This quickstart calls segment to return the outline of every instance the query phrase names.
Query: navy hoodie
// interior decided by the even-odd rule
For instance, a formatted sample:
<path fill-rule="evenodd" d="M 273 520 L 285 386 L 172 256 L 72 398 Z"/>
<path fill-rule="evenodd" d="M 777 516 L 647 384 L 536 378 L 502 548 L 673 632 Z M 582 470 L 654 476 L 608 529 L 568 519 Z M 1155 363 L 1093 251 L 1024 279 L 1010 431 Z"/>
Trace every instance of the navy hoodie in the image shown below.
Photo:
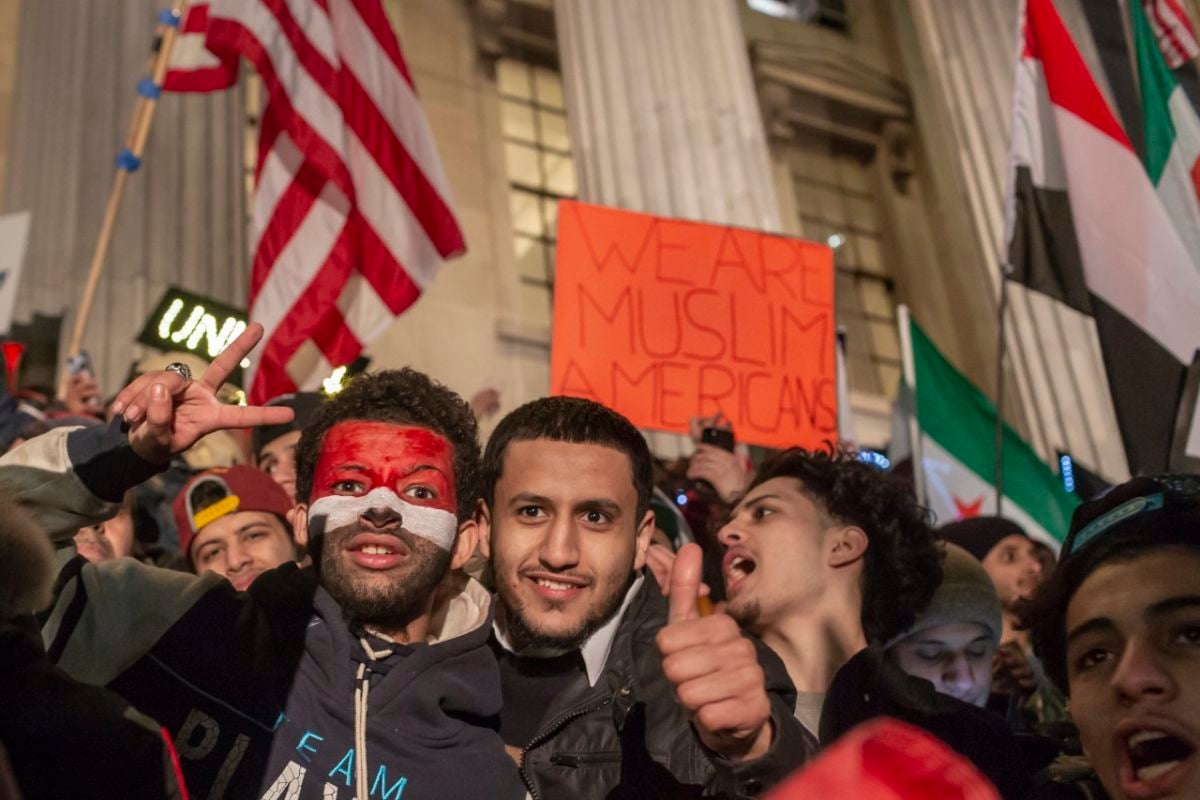
<path fill-rule="evenodd" d="M 172 733 L 190 796 L 203 798 L 424 800 L 428 798 L 522 798 L 526 792 L 496 730 L 501 701 L 498 667 L 488 646 L 493 610 L 490 595 L 478 582 L 466 579 L 440 595 L 426 643 L 387 646 L 376 639 L 371 656 L 312 570 L 289 564 L 260 576 L 247 592 L 238 592 L 221 576 L 176 573 L 126 559 L 94 564 L 74 556 L 63 565 L 57 600 L 42 630 L 49 657 L 77 680 L 109 687 Z M 76 525 L 119 497 L 123 485 L 146 467 L 130 461 L 131 451 L 110 431 L 74 430 L 72 439 L 48 434 L 0 460 L 0 486 L 13 491 L 45 521 Z M 356 725 L 362 725 L 366 743 L 356 741 Z"/>

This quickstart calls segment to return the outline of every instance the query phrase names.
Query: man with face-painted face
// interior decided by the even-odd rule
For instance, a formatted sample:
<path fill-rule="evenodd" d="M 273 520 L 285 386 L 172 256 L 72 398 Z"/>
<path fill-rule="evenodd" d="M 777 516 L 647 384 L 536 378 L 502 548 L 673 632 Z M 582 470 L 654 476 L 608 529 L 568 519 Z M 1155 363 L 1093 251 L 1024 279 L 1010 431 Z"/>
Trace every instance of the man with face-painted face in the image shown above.
<path fill-rule="evenodd" d="M 649 506 L 652 484 L 650 453 L 643 437 L 627 419 L 595 402 L 554 396 L 526 404 L 499 422 L 484 455 L 482 543 L 491 560 L 499 601 L 493 646 L 500 661 L 504 699 L 500 731 L 534 796 L 576 798 L 754 796 L 801 764 L 815 745 L 791 714 L 795 695 L 782 664 L 765 647 L 742 635 L 733 619 L 721 614 L 700 618 L 696 612 L 701 556 L 694 544 L 681 553 L 672 574 L 670 602 L 644 566 L 655 517 Z"/>
<path fill-rule="evenodd" d="M 214 572 L 196 576 L 158 570 L 124 558 L 92 566 L 66 552 L 60 593 L 43 631 L 49 657 L 79 681 L 106 685 L 164 725 L 174 744 L 183 776 L 193 796 L 267 798 L 523 797 L 525 792 L 494 728 L 501 701 L 497 668 L 487 643 L 491 628 L 491 597 L 477 582 L 446 575 L 465 561 L 476 543 L 473 503 L 478 451 L 475 423 L 464 401 L 419 373 L 406 370 L 362 377 L 323 408 L 298 445 L 297 506 L 290 515 L 298 542 L 308 544 L 316 569 L 290 563 L 264 573 L 243 593 Z M 124 490 L 212 429 L 286 423 L 290 409 L 224 407 L 213 393 L 262 333 L 253 325 L 196 381 L 166 372 L 142 376 L 115 401 L 130 430 L 79 429 L 33 440 L 0 462 L 0 483 L 34 509 L 57 542 L 112 507 Z M 237 504 L 236 493 L 220 502 Z"/>

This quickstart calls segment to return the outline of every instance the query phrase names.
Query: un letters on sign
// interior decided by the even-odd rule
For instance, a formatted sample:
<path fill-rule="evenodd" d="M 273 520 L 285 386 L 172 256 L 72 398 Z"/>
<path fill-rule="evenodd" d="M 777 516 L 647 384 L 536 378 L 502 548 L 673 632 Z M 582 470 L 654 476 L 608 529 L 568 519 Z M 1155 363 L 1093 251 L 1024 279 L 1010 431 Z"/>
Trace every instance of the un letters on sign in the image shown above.
<path fill-rule="evenodd" d="M 778 448 L 794 445 L 816 447 L 837 437 L 833 253 L 826 245 L 746 229 L 671 219 L 564 200 L 559 209 L 552 347 L 551 393 L 594 399 L 628 416 L 638 427 L 685 433 L 690 417 L 725 413 L 742 441 Z"/>

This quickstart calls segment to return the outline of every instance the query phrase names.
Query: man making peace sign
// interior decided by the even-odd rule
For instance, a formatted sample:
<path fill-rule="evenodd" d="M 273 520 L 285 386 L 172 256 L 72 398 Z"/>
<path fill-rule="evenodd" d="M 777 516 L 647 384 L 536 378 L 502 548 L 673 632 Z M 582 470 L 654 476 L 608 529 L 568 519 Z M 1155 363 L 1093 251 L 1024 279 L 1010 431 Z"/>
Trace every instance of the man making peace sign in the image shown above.
<path fill-rule="evenodd" d="M 79 681 L 107 686 L 162 724 L 173 738 L 191 797 L 287 800 L 349 798 L 523 797 L 525 791 L 491 724 L 501 708 L 498 676 L 487 644 L 492 622 L 491 596 L 473 580 L 439 592 L 446 571 L 461 566 L 474 548 L 478 530 L 472 518 L 479 447 L 474 419 L 461 398 L 412 370 L 366 375 L 325 404 L 299 444 L 298 504 L 290 515 L 298 539 L 314 554 L 315 570 L 290 563 L 264 574 L 244 593 L 213 572 L 198 576 L 160 570 L 125 558 L 92 566 L 64 547 L 58 597 L 42 633 L 49 657 Z M 121 392 L 114 406 L 129 430 L 92 428 L 57 431 L 30 441 L 0 461 L 0 484 L 35 512 L 54 542 L 65 547 L 78 527 L 105 516 L 126 491 L 212 430 L 288 422 L 290 408 L 240 408 L 219 403 L 214 392 L 263 334 L 252 324 L 197 380 L 176 372 L 147 373 Z M 218 503 L 239 504 L 233 482 Z M 56 754 L 70 770 L 70 753 Z"/>

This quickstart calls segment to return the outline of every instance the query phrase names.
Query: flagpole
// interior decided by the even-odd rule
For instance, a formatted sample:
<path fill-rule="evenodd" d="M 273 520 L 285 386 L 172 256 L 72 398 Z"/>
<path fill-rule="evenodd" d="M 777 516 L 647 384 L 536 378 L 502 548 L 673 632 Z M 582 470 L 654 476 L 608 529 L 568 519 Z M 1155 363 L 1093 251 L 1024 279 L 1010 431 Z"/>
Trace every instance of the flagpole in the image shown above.
<path fill-rule="evenodd" d="M 1009 281 L 1012 275 L 1012 267 L 1006 255 L 1002 255 L 998 260 L 1000 282 L 997 315 L 997 337 L 994 460 L 995 514 L 1001 516 L 1003 505 L 1003 451 L 1005 383 L 1005 363 L 1007 332 L 1007 309 L 1009 301 Z M 1016 165 L 1014 161 L 1014 146 L 1020 121 L 1014 104 L 1009 132 L 1010 136 L 1004 209 L 1005 253 L 1013 240 L 1017 217 L 1016 206 Z M 1015 51 L 1016 77 L 1019 87 L 1019 76 L 1026 39 L 1027 11 L 1028 0 L 1019 0 L 1016 22 Z"/>
<path fill-rule="evenodd" d="M 996 368 L 997 372 L 996 385 L 996 412 L 995 416 L 994 459 L 995 512 L 997 516 L 1002 515 L 1003 497 L 1003 451 L 1004 429 L 1005 373 L 1007 307 L 1009 298 L 1009 278 L 1012 270 L 1007 263 L 1001 263 L 998 309 L 998 328 Z"/>
<path fill-rule="evenodd" d="M 900 303 L 897 307 L 897 318 L 902 357 L 902 367 L 904 383 L 908 386 L 913 402 L 911 412 L 908 416 L 908 422 L 913 470 L 914 488 L 919 502 L 925 507 L 929 506 L 924 473 L 923 451 L 916 403 L 917 381 L 912 343 L 911 322 L 908 306 Z"/>
<path fill-rule="evenodd" d="M 117 156 L 117 168 L 89 269 L 88 277 L 74 322 L 66 353 L 72 355 L 79 352 L 109 248 L 118 212 L 129 175 L 139 167 L 153 119 L 181 16 L 184 0 L 172 0 L 171 9 L 161 12 L 155 38 L 156 53 L 153 57 L 151 75 L 138 84 L 138 98 L 135 104 L 124 148 Z M 69 376 L 64 370 L 60 378 L 59 390 L 62 394 Z"/>

